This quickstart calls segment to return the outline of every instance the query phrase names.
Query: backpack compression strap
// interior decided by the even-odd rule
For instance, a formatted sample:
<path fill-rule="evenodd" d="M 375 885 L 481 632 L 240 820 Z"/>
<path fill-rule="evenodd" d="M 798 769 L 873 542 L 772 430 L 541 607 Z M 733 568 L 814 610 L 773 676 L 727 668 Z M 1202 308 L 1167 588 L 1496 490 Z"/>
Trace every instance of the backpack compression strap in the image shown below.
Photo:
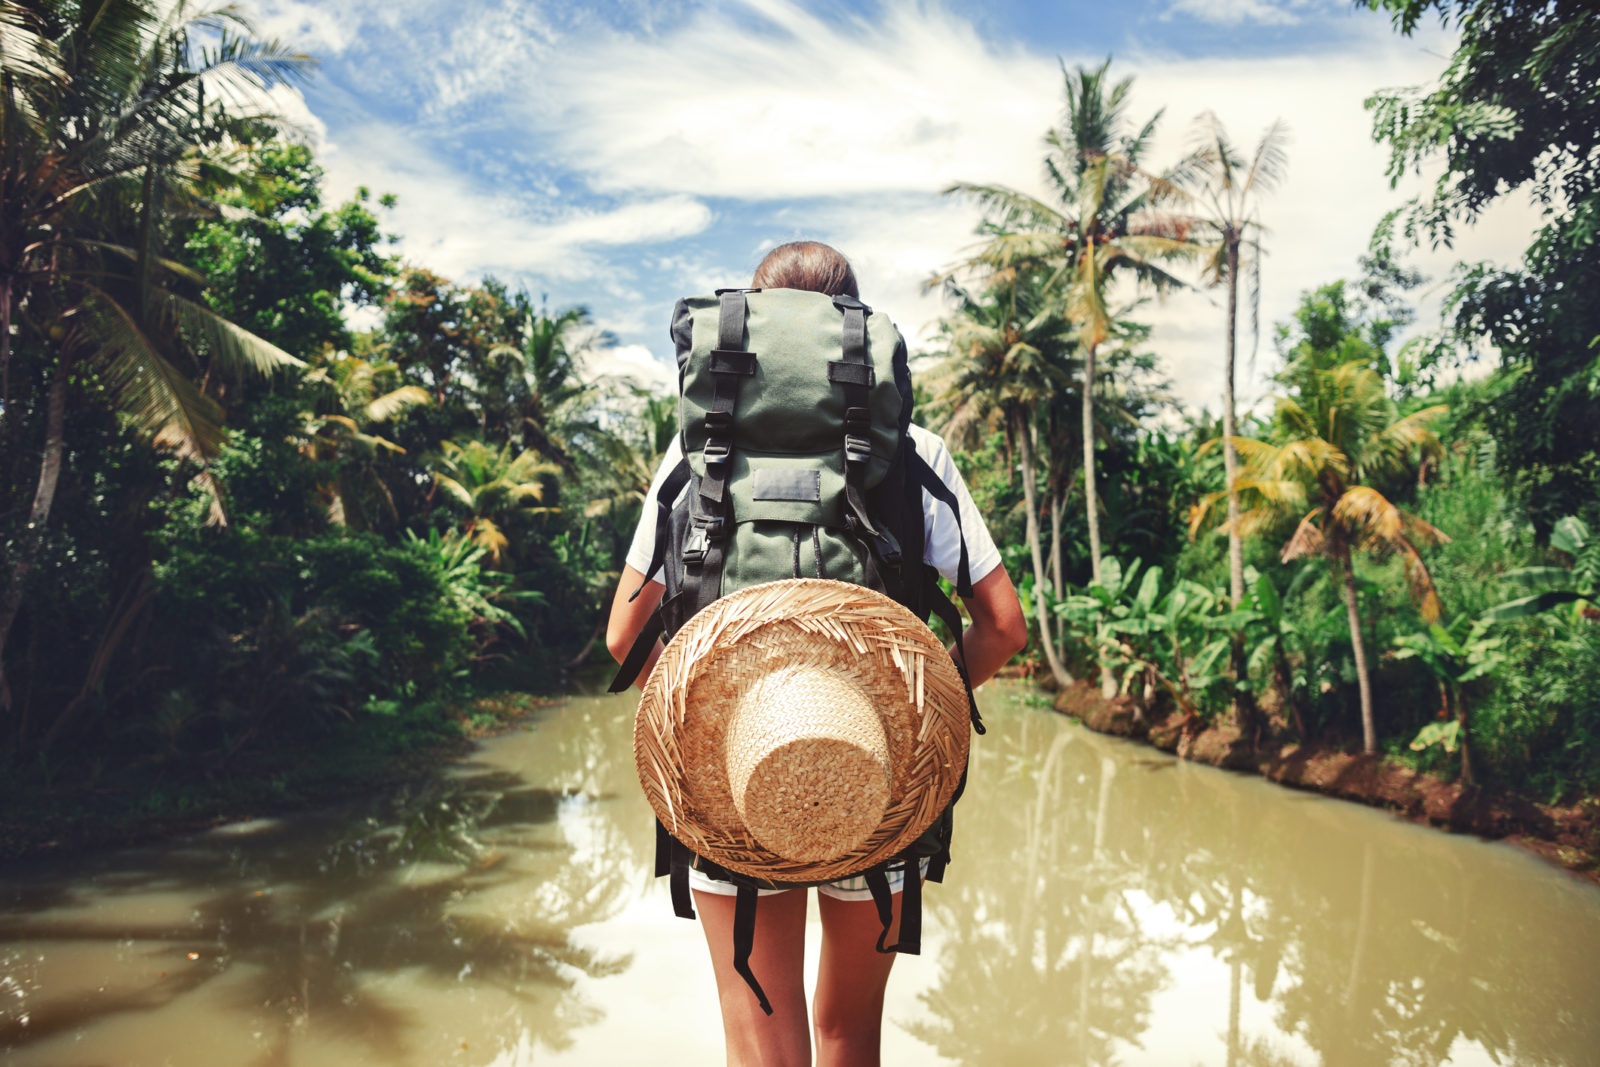
<path fill-rule="evenodd" d="M 855 298 L 842 295 L 833 297 L 833 304 L 843 312 L 841 359 L 828 362 L 828 379 L 844 391 L 843 447 L 847 525 L 870 540 L 873 550 L 867 554 L 869 585 L 880 589 L 883 584 L 870 560 L 875 555 L 891 566 L 898 566 L 901 558 L 891 542 L 882 535 L 870 519 L 865 496 L 865 477 L 872 458 L 870 390 L 876 383 L 875 371 L 868 358 L 866 319 L 872 310 Z"/>
<path fill-rule="evenodd" d="M 689 478 L 690 470 L 687 460 L 681 460 L 661 483 L 656 495 L 657 514 L 654 545 L 645 578 L 629 597 L 630 603 L 637 598 L 649 582 L 661 569 L 664 563 L 669 534 L 669 518 L 672 507 Z M 608 689 L 612 693 L 624 692 L 633 685 L 644 665 L 655 642 L 664 633 L 664 619 L 659 607 L 650 617 L 628 651 Z"/>
<path fill-rule="evenodd" d="M 903 877 L 900 927 L 895 945 L 884 945 L 893 922 L 892 894 L 889 888 L 885 869 L 880 866 L 863 873 L 882 927 L 876 946 L 877 951 L 884 954 L 896 952 L 911 955 L 919 955 L 922 920 L 921 892 L 922 882 L 920 859 L 907 853 L 902 860 Z"/>
<path fill-rule="evenodd" d="M 713 403 L 704 418 L 706 441 L 703 451 L 705 474 L 701 479 L 698 494 L 691 507 L 691 525 L 682 550 L 685 572 L 684 585 L 693 600 L 689 616 L 713 602 L 720 594 L 726 540 L 731 534 L 726 487 L 732 459 L 734 418 L 740 378 L 756 374 L 756 354 L 742 349 L 748 305 L 744 290 L 720 290 L 718 346 L 710 352 L 708 367 L 715 381 Z"/>

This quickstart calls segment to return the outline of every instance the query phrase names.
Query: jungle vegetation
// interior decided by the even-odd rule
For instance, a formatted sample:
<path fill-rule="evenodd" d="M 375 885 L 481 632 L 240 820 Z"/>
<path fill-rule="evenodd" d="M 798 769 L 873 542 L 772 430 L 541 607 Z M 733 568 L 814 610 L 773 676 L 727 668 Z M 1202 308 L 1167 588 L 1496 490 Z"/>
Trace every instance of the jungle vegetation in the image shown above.
<path fill-rule="evenodd" d="M 327 203 L 315 154 L 273 111 L 265 89 L 313 76 L 313 59 L 256 35 L 233 11 L 132 0 L 0 0 L 0 757 L 11 794 L 59 788 L 178 809 L 243 781 L 286 795 L 304 774 L 352 774 L 351 751 L 380 765 L 456 732 L 484 693 L 557 691 L 602 652 L 603 613 L 652 475 L 676 426 L 673 400 L 594 373 L 594 356 L 612 342 L 581 307 L 554 307 L 492 279 L 453 281 L 394 254 L 381 194 Z M 1267 329 L 1277 395 L 1260 409 L 1235 410 L 1235 366 L 1270 242 L 1271 191 L 1293 161 L 1282 123 L 1248 143 L 1203 114 L 1187 157 L 1150 159 L 1158 115 L 1134 116 L 1110 64 L 1064 72 L 1062 124 L 1044 137 L 1045 200 L 974 178 L 950 190 L 984 206 L 981 251 L 933 279 L 950 297 L 940 345 L 917 356 L 921 421 L 964 443 L 958 459 L 998 538 L 1036 628 L 1027 661 L 1062 685 L 1080 677 L 1207 721 L 1231 717 L 1257 736 L 1361 747 L 1548 801 L 1600 789 L 1600 325 L 1597 290 L 1597 23 L 1575 2 L 1373 0 L 1404 34 L 1431 16 L 1461 27 L 1461 47 L 1438 84 L 1375 96 L 1368 105 L 1396 177 L 1425 160 L 1444 165 L 1435 189 L 1380 222 L 1359 272 L 1303 294 L 1294 316 Z M 1406 341 L 1422 279 L 1403 265 L 1409 246 L 1447 241 L 1496 198 L 1528 188 L 1547 215 L 1515 270 L 1462 264 L 1439 328 Z M 1216 321 L 1218 414 L 1177 410 L 1166 394 L 1142 299 L 1181 286 L 1220 286 L 1228 311 Z"/>

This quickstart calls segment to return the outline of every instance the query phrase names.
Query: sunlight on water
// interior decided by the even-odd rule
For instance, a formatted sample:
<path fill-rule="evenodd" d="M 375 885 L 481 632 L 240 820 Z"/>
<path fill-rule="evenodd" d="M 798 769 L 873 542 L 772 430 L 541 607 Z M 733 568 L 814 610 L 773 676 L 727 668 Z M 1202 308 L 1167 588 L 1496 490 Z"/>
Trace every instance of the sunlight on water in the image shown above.
<path fill-rule="evenodd" d="M 928 891 L 924 955 L 897 964 L 886 1007 L 885 1062 L 968 1064 L 1589 1064 L 1600 1041 L 1600 892 L 1503 846 L 1426 831 L 1376 812 L 1192 765 L 1090 733 L 1021 699 L 1024 691 L 991 686 L 984 703 L 991 733 L 977 740 L 948 882 Z M 307 817 L 261 820 L 149 849 L 13 869 L 0 884 L 0 1051 L 8 1065 L 491 1065 L 721 1062 L 721 1033 L 709 963 L 697 924 L 673 919 L 665 888 L 650 877 L 653 826 L 632 774 L 629 699 L 575 698 L 435 779 L 383 800 Z"/>

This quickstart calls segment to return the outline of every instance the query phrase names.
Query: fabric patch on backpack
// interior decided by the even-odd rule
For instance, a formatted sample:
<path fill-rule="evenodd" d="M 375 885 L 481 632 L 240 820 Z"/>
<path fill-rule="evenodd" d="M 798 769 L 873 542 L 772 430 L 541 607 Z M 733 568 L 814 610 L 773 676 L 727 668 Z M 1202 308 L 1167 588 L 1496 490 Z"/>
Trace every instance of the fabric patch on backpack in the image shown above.
<path fill-rule="evenodd" d="M 821 500 L 820 472 L 816 470 L 785 468 L 759 468 L 752 471 L 753 481 L 753 500 L 816 502 Z"/>

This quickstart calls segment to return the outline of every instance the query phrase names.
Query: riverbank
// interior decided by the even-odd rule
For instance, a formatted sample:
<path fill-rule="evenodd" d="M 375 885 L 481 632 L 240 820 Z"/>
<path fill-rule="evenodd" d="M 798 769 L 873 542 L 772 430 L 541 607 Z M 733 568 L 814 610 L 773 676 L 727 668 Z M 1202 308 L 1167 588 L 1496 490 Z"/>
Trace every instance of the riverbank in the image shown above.
<path fill-rule="evenodd" d="M 1533 852 L 1589 882 L 1600 885 L 1600 796 L 1565 806 L 1541 805 L 1522 798 L 1445 780 L 1386 757 L 1289 743 L 1258 748 L 1230 725 L 1207 726 L 1179 712 L 1157 719 L 1146 718 L 1133 700 L 1123 697 L 1108 700 L 1093 686 L 1080 681 L 1054 695 L 1053 707 L 1094 731 L 1143 742 L 1186 759 L 1229 770 L 1257 773 L 1279 784 L 1395 811 L 1407 819 L 1451 831 L 1505 840 Z"/>
<path fill-rule="evenodd" d="M 247 751 L 231 760 L 217 761 L 202 755 L 139 759 L 115 766 L 107 753 L 80 753 L 49 766 L 9 768 L 0 787 L 0 863 L 41 855 L 119 848 L 205 830 L 226 823 L 287 814 L 349 800 L 426 775 L 469 749 L 475 741 L 512 727 L 536 710 L 560 700 L 523 693 L 501 693 L 474 698 L 444 717 L 373 719 Z"/>

